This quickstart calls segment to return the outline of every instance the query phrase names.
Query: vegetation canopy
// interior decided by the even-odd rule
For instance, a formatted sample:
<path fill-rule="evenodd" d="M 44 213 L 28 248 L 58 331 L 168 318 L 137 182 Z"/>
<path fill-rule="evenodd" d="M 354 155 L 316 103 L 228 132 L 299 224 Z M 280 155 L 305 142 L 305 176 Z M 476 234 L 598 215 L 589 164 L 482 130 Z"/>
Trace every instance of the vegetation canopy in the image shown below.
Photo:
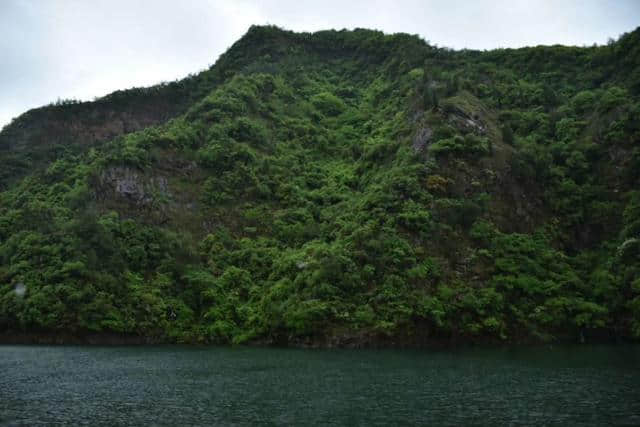
<path fill-rule="evenodd" d="M 606 46 L 583 47 L 545 46 L 487 51 L 455 51 L 431 46 L 416 36 L 366 30 L 295 33 L 269 26 L 252 28 L 209 69 L 187 79 L 150 88 L 120 91 L 93 102 L 62 102 L 25 113 L 0 132 L 0 332 L 43 334 L 123 334 L 162 342 L 310 344 L 326 345 L 421 344 L 446 341 L 477 342 L 576 340 L 607 336 L 634 340 L 640 332 L 640 29 Z"/>

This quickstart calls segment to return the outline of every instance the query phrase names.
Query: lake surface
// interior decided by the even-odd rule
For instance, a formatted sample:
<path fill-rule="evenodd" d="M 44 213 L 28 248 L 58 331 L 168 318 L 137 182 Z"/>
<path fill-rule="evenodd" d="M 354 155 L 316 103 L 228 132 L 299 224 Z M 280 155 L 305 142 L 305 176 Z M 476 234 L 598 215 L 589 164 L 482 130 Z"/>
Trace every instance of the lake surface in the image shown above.
<path fill-rule="evenodd" d="M 68 424 L 145 425 L 426 425 L 510 424 L 523 425 L 640 425 L 640 346 L 589 346 L 425 351 L 403 350 L 320 350 L 159 346 L 155 347 L 0 346 L 0 425 Z"/>

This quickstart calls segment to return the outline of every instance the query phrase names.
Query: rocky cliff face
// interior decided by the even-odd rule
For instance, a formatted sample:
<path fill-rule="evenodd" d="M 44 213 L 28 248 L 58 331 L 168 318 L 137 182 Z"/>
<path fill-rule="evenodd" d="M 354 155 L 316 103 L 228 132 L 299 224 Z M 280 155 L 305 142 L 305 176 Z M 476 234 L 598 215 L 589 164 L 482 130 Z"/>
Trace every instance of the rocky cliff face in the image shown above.
<path fill-rule="evenodd" d="M 207 70 L 178 82 L 166 83 L 147 88 L 140 88 L 118 91 L 92 102 L 65 101 L 31 110 L 17 118 L 0 131 L 0 161 L 3 165 L 3 169 L 0 173 L 0 189 L 6 188 L 9 182 L 13 182 L 36 169 L 42 168 L 65 153 L 73 152 L 80 153 L 103 143 L 133 132 L 159 125 L 182 114 L 196 101 L 207 94 L 217 82 L 217 70 Z M 29 158 L 28 162 L 24 162 L 23 158 Z"/>
<path fill-rule="evenodd" d="M 102 199 L 113 198 L 119 198 L 132 203 L 140 207 L 152 205 L 156 200 L 171 198 L 172 196 L 168 188 L 167 178 L 162 176 L 145 177 L 143 174 L 136 170 L 128 167 L 115 166 L 105 169 L 100 176 L 100 184 L 97 190 L 98 197 Z"/>

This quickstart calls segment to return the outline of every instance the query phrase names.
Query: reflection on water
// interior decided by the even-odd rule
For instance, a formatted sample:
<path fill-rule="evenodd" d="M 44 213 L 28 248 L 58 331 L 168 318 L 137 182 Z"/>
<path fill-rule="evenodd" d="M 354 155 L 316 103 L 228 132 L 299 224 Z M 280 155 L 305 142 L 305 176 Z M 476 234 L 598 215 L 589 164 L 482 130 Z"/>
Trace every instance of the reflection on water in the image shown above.
<path fill-rule="evenodd" d="M 152 424 L 175 425 L 203 424 L 238 425 L 267 424 L 363 425 L 416 424 L 446 425 L 483 424 L 640 425 L 640 346 L 597 346 L 509 349 L 471 349 L 452 351 L 394 351 L 265 349 L 249 348 L 0 346 L 0 424 L 25 425 L 58 423 L 128 425 Z"/>

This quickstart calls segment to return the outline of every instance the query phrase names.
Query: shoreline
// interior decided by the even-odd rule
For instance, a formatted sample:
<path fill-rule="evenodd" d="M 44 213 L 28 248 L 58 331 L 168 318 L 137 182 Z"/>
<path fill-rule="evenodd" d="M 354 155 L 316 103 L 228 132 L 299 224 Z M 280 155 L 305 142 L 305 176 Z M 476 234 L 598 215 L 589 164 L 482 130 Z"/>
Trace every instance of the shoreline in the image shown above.
<path fill-rule="evenodd" d="M 6 331 L 0 333 L 0 345 L 48 345 L 127 346 L 174 345 L 200 347 L 205 346 L 217 346 L 232 347 L 236 346 L 259 347 L 317 349 L 456 349 L 472 347 L 482 347 L 527 346 L 573 344 L 579 345 L 600 344 L 621 344 L 638 343 L 639 341 L 625 337 L 615 336 L 612 331 L 599 331 L 599 333 L 590 334 L 582 341 L 576 337 L 564 336 L 547 341 L 532 338 L 508 340 L 502 340 L 486 337 L 479 337 L 472 339 L 457 337 L 444 338 L 436 337 L 430 339 L 423 337 L 389 337 L 365 335 L 316 337 L 303 339 L 281 340 L 258 339 L 240 344 L 204 342 L 182 342 L 165 337 L 157 337 L 121 334 L 104 332 L 96 333 L 76 333 L 18 332 Z"/>

